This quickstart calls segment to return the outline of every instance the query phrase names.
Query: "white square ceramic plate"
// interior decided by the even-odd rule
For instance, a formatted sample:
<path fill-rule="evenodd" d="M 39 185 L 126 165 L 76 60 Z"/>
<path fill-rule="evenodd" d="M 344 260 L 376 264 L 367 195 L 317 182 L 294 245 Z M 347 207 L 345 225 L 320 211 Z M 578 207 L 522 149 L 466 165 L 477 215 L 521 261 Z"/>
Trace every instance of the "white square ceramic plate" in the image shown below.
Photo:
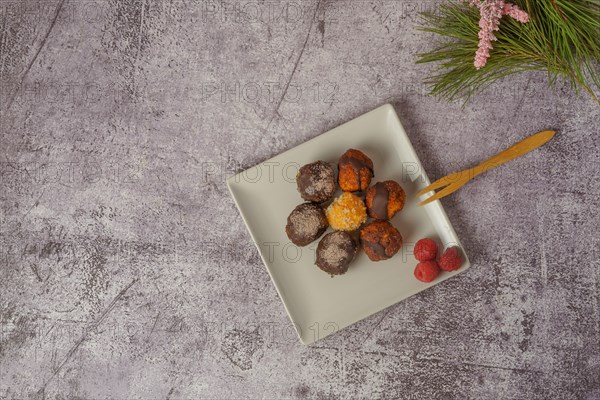
<path fill-rule="evenodd" d="M 417 281 L 412 274 L 417 263 L 411 252 L 415 242 L 424 237 L 433 237 L 445 246 L 461 244 L 439 201 L 417 208 L 414 193 L 430 183 L 392 105 L 386 104 L 315 138 L 228 179 L 228 186 L 302 343 L 309 344 L 358 321 L 467 269 L 470 264 L 464 253 L 465 261 L 460 269 L 451 273 L 442 273 L 434 282 L 427 284 Z M 389 260 L 373 263 L 361 250 L 345 275 L 331 277 L 314 265 L 317 241 L 301 249 L 290 242 L 285 232 L 287 217 L 294 207 L 303 202 L 296 188 L 295 176 L 300 166 L 319 160 L 337 163 L 338 158 L 349 148 L 360 149 L 373 160 L 375 176 L 372 183 L 389 179 L 398 181 L 407 193 L 405 208 L 390 221 L 398 228 L 404 240 L 402 250 Z"/>

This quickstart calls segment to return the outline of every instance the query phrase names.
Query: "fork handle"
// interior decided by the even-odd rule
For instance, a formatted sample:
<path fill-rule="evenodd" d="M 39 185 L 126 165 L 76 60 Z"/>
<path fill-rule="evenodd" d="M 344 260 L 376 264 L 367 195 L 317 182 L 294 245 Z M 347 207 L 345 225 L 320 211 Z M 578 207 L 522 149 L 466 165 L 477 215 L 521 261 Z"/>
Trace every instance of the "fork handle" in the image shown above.
<path fill-rule="evenodd" d="M 484 172 L 530 152 L 531 151 L 541 146 L 553 138 L 556 132 L 551 130 L 546 130 L 534 134 L 515 144 L 478 165 L 478 166 L 471 168 L 472 177 L 476 176 Z"/>

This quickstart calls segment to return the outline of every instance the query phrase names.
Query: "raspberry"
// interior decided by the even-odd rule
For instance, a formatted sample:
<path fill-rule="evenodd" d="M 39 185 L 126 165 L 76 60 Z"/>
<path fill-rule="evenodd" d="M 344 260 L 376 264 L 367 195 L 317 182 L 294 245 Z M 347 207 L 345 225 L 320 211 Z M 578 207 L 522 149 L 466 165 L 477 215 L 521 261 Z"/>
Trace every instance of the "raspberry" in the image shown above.
<path fill-rule="evenodd" d="M 455 247 L 450 247 L 444 251 L 439 260 L 439 265 L 441 269 L 448 272 L 456 270 L 460 268 L 463 262 L 461 256 L 459 247 L 453 246 Z"/>
<path fill-rule="evenodd" d="M 414 254 L 415 258 L 419 261 L 424 261 L 435 260 L 438 250 L 437 245 L 435 241 L 429 238 L 425 238 L 418 241 L 415 245 L 414 250 Z"/>
<path fill-rule="evenodd" d="M 414 275 L 419 281 L 426 282 L 431 282 L 438 276 L 440 271 L 437 262 L 431 260 L 429 261 L 425 261 L 418 263 L 414 271 Z"/>

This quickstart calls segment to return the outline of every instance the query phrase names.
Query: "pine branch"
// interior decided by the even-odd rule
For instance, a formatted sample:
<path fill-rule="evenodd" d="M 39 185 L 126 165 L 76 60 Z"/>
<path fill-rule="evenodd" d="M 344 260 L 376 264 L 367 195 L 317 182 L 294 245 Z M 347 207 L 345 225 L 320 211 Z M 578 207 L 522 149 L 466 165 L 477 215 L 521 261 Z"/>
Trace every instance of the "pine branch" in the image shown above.
<path fill-rule="evenodd" d="M 472 63 L 477 49 L 479 11 L 462 2 L 451 1 L 440 6 L 437 13 L 423 13 L 420 30 L 438 35 L 441 40 L 434 50 L 419 55 L 418 63 L 434 63 L 438 66 L 426 81 L 430 88 L 431 94 L 450 100 L 462 99 L 466 102 L 499 79 L 509 75 L 526 71 L 546 71 L 549 87 L 555 86 L 559 82 L 567 82 L 577 93 L 581 89 L 587 93 L 600 105 L 599 93 L 600 87 L 600 0 L 518 0 L 513 2 L 529 14 L 530 20 L 525 25 L 505 17 L 501 21 L 500 30 L 496 32 L 497 41 L 493 42 L 493 47 L 486 65 L 477 71 Z"/>

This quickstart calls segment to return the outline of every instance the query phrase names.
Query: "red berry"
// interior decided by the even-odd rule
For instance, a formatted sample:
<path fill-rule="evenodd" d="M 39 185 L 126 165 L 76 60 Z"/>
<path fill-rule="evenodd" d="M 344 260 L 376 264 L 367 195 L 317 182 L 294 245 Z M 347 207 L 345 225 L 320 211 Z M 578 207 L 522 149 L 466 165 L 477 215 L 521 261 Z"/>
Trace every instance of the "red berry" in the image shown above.
<path fill-rule="evenodd" d="M 425 238 L 420 240 L 415 244 L 414 251 L 414 255 L 416 259 L 420 261 L 424 261 L 435 260 L 438 250 L 437 245 L 435 241 L 429 238 Z"/>
<path fill-rule="evenodd" d="M 463 262 L 461 256 L 459 247 L 450 247 L 444 251 L 439 260 L 439 265 L 441 269 L 448 272 L 456 270 L 460 268 Z"/>
<path fill-rule="evenodd" d="M 425 261 L 418 263 L 414 271 L 415 276 L 419 281 L 426 282 L 431 282 L 438 276 L 440 271 L 438 265 L 435 261 Z"/>

